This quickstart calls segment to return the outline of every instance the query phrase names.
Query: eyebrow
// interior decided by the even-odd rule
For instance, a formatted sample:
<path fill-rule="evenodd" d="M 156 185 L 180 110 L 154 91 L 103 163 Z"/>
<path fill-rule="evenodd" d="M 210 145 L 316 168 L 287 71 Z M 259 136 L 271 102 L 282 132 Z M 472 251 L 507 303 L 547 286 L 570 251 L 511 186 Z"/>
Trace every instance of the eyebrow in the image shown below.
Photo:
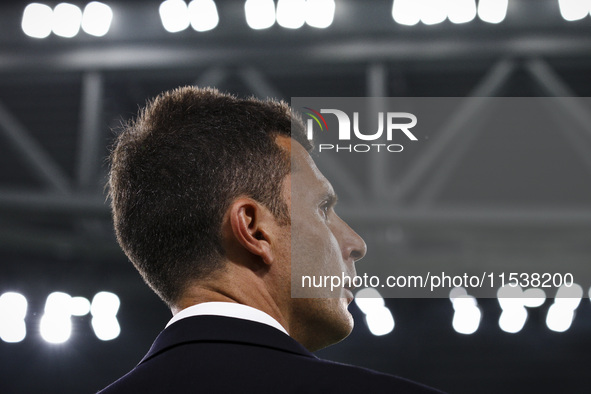
<path fill-rule="evenodd" d="M 322 201 L 326 201 L 329 206 L 331 207 L 335 206 L 338 200 L 338 197 L 335 192 L 331 191 L 329 191 L 323 196 Z"/>

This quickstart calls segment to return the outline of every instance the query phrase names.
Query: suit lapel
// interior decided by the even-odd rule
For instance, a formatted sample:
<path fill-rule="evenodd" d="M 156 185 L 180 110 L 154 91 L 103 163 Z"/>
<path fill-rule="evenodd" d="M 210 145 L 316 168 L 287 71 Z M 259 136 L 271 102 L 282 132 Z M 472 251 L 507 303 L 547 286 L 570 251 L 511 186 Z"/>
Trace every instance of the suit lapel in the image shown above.
<path fill-rule="evenodd" d="M 141 360 L 140 364 L 154 357 L 172 347 L 186 343 L 207 342 L 226 342 L 239 343 L 272 348 L 277 350 L 315 358 L 315 356 L 296 341 L 282 332 L 265 324 L 241 319 L 218 316 L 203 315 L 205 316 L 195 316 L 186 318 L 172 324 L 159 334 L 146 356 Z"/>

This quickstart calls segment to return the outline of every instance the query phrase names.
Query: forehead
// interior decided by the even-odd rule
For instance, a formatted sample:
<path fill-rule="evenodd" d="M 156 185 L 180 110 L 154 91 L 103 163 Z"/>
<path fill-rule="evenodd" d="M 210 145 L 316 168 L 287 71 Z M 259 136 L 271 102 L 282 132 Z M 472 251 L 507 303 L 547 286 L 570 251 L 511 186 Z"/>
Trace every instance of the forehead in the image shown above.
<path fill-rule="evenodd" d="M 333 194 L 334 192 L 330 183 L 317 167 L 310 155 L 300 143 L 288 137 L 281 136 L 277 138 L 276 142 L 290 153 L 291 159 L 291 174 L 292 182 L 301 187 L 305 190 L 320 194 Z"/>

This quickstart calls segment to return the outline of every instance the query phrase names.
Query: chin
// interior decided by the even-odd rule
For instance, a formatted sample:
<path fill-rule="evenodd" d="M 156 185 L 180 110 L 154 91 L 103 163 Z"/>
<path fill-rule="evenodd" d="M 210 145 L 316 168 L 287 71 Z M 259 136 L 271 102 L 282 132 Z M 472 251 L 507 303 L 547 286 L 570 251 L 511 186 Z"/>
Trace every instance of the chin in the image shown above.
<path fill-rule="evenodd" d="M 348 310 L 348 306 L 349 302 L 347 298 L 331 298 L 327 299 L 319 298 L 310 298 L 306 299 L 299 299 L 297 310 L 298 321 L 297 328 L 290 332 L 293 338 L 297 340 L 310 351 L 316 351 L 339 342 L 345 338 L 351 333 L 354 324 L 352 315 Z"/>
<path fill-rule="evenodd" d="M 354 320 L 352 314 L 348 311 L 349 300 L 345 298 L 339 299 L 342 309 L 342 332 L 343 336 L 339 341 L 347 337 L 352 331 L 354 327 Z"/>
<path fill-rule="evenodd" d="M 331 309 L 325 311 L 322 315 L 323 318 L 321 331 L 323 335 L 317 335 L 317 342 L 313 344 L 314 350 L 318 350 L 329 346 L 339 342 L 346 338 L 352 331 L 354 325 L 354 321 L 352 316 L 348 309 L 348 301 L 345 297 L 338 299 L 328 299 L 329 302 L 327 306 Z"/>

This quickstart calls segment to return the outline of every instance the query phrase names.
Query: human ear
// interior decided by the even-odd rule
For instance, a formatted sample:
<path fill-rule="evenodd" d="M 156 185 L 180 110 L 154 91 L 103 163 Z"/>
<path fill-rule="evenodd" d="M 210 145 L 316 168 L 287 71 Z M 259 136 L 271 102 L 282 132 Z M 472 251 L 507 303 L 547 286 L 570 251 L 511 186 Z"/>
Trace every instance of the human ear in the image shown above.
<path fill-rule="evenodd" d="M 271 245 L 270 228 L 273 216 L 269 210 L 260 204 L 253 200 L 248 198 L 239 198 L 233 202 L 229 210 L 229 217 L 232 233 L 235 240 L 246 250 L 252 254 L 260 257 L 265 264 L 271 264 L 273 260 L 273 255 Z"/>

